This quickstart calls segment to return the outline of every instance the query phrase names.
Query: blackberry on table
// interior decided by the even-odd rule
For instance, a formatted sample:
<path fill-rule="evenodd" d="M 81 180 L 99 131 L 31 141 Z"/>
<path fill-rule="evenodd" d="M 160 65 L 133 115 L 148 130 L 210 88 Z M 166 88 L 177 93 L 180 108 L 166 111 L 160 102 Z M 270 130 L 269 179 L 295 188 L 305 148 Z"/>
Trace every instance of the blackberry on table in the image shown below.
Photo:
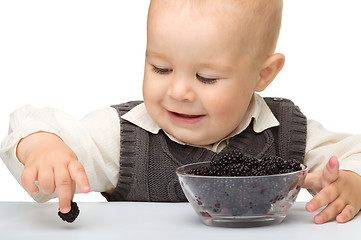
<path fill-rule="evenodd" d="M 60 211 L 59 209 L 58 213 L 59 217 L 64 221 L 71 223 L 75 221 L 75 220 L 78 216 L 80 212 L 78 206 L 76 202 L 71 201 L 71 210 L 67 213 L 65 214 L 61 212 Z"/>

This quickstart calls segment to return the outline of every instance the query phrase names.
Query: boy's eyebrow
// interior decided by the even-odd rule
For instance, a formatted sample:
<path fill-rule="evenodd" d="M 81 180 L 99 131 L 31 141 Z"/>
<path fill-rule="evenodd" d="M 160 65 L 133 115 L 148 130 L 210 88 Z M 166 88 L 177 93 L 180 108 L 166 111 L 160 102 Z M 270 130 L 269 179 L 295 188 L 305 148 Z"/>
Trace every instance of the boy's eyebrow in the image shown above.
<path fill-rule="evenodd" d="M 148 50 L 146 50 L 146 55 L 147 57 L 152 56 L 156 57 L 165 58 L 165 55 L 152 51 Z"/>
<path fill-rule="evenodd" d="M 199 64 L 199 66 L 203 68 L 215 69 L 215 70 L 226 73 L 232 70 L 232 66 L 227 65 L 223 65 L 215 63 L 207 62 L 204 62 Z M 148 50 L 146 52 L 146 57 L 157 57 L 165 59 L 166 57 L 165 55 L 160 53 Z"/>
<path fill-rule="evenodd" d="M 204 68 L 214 69 L 221 72 L 226 73 L 232 70 L 232 67 L 228 65 L 222 65 L 214 63 L 201 63 L 200 66 Z"/>

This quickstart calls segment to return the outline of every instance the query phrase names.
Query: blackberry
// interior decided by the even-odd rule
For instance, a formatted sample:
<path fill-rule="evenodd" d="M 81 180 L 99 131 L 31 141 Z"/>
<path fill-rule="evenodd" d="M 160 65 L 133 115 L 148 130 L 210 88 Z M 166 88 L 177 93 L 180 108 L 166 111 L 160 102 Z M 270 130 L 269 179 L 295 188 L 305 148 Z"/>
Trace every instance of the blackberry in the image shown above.
<path fill-rule="evenodd" d="M 71 223 L 75 221 L 75 220 L 78 216 L 80 212 L 78 206 L 76 202 L 71 201 L 71 210 L 67 213 L 65 214 L 61 212 L 60 211 L 59 209 L 58 213 L 59 217 L 64 221 Z"/>
<path fill-rule="evenodd" d="M 186 173 L 190 174 L 208 176 L 253 176 L 272 175 L 277 174 L 288 173 L 301 170 L 302 169 L 300 163 L 293 159 L 289 160 L 282 159 L 281 157 L 273 156 L 266 157 L 262 159 L 258 159 L 252 156 L 248 156 L 237 150 L 232 151 L 227 153 L 221 154 L 215 159 L 210 162 L 208 166 L 204 166 L 200 168 L 191 169 Z"/>

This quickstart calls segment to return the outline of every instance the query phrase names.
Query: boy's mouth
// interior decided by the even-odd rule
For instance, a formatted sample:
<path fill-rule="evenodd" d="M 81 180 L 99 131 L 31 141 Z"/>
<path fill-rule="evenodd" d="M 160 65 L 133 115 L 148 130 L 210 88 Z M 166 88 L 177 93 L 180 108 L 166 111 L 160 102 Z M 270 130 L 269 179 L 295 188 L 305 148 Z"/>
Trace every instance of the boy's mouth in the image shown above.
<path fill-rule="evenodd" d="M 169 111 L 168 112 L 168 113 L 171 119 L 176 122 L 178 123 L 185 124 L 194 124 L 199 122 L 205 115 L 198 115 L 186 114 Z"/>
<path fill-rule="evenodd" d="M 201 116 L 199 115 L 191 115 L 185 114 L 175 113 L 173 114 L 180 116 L 178 117 L 191 118 L 195 118 Z"/>

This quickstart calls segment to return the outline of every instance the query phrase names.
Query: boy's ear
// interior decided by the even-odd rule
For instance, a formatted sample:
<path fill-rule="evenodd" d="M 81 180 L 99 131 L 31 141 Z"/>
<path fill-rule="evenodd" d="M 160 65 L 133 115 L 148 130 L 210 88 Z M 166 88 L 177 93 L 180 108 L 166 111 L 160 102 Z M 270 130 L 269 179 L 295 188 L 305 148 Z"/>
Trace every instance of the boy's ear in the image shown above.
<path fill-rule="evenodd" d="M 256 86 L 255 91 L 260 92 L 264 90 L 274 79 L 281 70 L 283 68 L 285 61 L 285 56 L 279 52 L 268 57 L 265 61 L 261 68 L 259 79 L 259 80 Z"/>

